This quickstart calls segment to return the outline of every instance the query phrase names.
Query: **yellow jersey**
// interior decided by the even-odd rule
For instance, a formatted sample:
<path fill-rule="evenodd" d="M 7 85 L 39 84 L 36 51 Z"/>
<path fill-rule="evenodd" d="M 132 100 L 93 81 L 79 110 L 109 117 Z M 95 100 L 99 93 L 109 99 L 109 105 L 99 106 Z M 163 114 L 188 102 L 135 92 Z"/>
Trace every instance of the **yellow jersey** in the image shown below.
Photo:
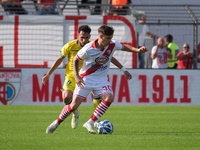
<path fill-rule="evenodd" d="M 73 40 L 64 45 L 61 50 L 61 55 L 64 59 L 67 55 L 68 57 L 68 65 L 67 63 L 66 68 L 65 75 L 67 75 L 74 76 L 73 65 L 73 59 L 76 55 L 77 53 L 82 47 L 81 48 L 78 44 L 78 39 L 74 39 L 76 40 Z M 82 68 L 84 59 L 80 61 L 79 70 Z"/>
<path fill-rule="evenodd" d="M 173 68 L 175 64 L 177 64 L 178 63 L 177 58 L 177 54 L 179 53 L 179 49 L 178 45 L 172 42 L 168 44 L 168 48 L 171 50 L 172 58 L 173 59 L 168 58 L 168 66 L 169 68 Z"/>

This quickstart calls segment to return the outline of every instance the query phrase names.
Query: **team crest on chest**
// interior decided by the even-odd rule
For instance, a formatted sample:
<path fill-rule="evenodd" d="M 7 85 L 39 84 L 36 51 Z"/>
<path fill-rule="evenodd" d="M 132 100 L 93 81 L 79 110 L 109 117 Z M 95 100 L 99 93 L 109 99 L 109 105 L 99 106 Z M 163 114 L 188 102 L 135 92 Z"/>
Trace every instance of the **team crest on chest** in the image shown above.
<path fill-rule="evenodd" d="M 95 62 L 98 64 L 106 64 L 104 63 L 108 62 L 109 58 L 106 56 L 101 56 L 97 58 L 96 57 Z"/>

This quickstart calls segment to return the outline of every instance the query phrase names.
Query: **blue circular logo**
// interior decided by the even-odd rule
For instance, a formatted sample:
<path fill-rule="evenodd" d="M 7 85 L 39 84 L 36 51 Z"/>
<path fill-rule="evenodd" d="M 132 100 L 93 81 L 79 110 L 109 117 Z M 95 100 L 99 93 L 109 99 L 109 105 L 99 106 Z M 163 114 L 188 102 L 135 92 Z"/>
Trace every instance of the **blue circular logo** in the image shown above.
<path fill-rule="evenodd" d="M 14 98 L 16 93 L 15 89 L 13 85 L 7 82 L 3 82 L 5 83 L 0 83 L 0 100 L 10 101 Z"/>

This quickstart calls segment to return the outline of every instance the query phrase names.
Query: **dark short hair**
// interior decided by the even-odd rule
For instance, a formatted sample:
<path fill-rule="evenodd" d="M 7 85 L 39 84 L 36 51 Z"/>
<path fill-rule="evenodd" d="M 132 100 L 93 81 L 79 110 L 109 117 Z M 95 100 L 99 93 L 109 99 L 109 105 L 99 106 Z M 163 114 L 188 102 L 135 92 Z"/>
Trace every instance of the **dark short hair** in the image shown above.
<path fill-rule="evenodd" d="M 87 25 L 81 25 L 80 27 L 79 25 L 78 32 L 79 33 L 82 31 L 86 33 L 90 34 L 91 30 L 91 28 Z"/>
<path fill-rule="evenodd" d="M 173 36 L 171 34 L 167 34 L 164 38 L 169 42 L 173 42 Z"/>
<path fill-rule="evenodd" d="M 98 33 L 102 33 L 101 34 L 110 36 L 113 35 L 114 31 L 114 28 L 110 26 L 106 25 L 103 25 L 98 28 Z"/>

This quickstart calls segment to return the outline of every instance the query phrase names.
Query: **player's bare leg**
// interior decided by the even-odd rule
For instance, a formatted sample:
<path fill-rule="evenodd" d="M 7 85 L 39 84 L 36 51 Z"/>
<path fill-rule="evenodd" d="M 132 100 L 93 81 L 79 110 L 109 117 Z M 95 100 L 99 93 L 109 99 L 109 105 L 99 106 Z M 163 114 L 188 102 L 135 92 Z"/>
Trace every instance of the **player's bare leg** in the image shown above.
<path fill-rule="evenodd" d="M 99 98 L 93 98 L 93 104 L 94 110 L 95 110 L 97 106 L 101 103 L 102 100 L 101 97 L 97 97 Z"/>

